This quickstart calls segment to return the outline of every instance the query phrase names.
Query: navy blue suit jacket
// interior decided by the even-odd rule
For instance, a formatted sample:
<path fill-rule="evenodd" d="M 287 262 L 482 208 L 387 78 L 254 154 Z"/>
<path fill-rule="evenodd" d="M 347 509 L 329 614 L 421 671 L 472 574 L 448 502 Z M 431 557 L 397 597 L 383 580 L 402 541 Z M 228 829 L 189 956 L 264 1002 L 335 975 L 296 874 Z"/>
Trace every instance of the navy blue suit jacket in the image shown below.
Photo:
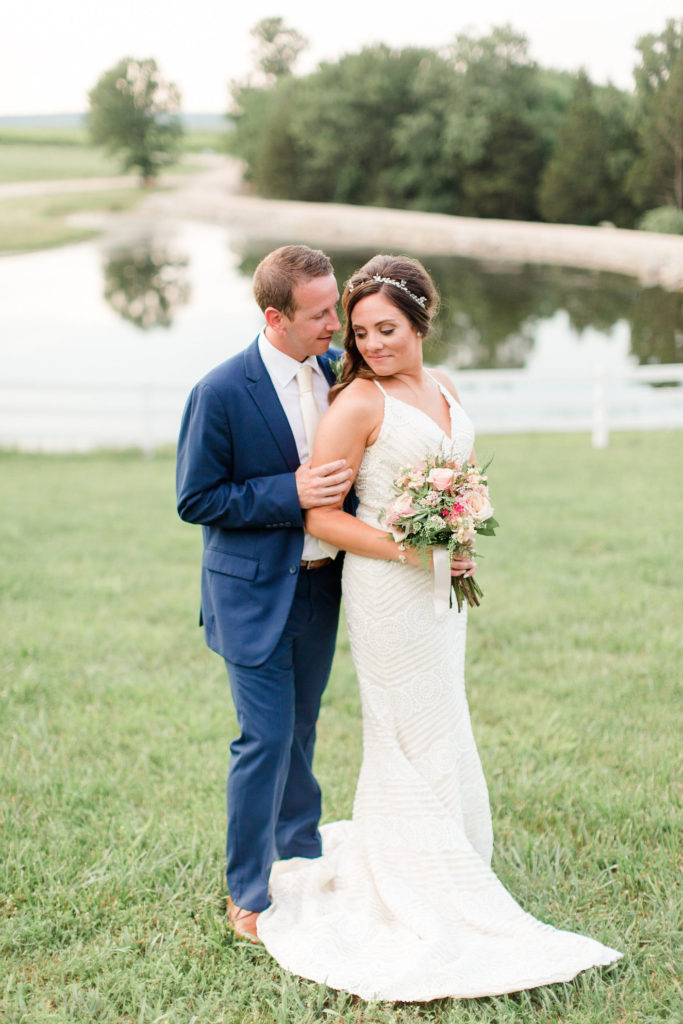
<path fill-rule="evenodd" d="M 178 512 L 183 520 L 203 525 L 204 544 L 201 591 L 201 611 L 208 647 L 239 665 L 252 666 L 264 664 L 281 635 L 293 600 L 304 541 L 303 520 L 294 475 L 300 463 L 291 428 L 254 340 L 249 347 L 209 372 L 192 390 L 184 410 L 178 444 L 177 467 Z M 330 384 L 335 380 L 330 364 L 333 352 L 317 359 Z"/>

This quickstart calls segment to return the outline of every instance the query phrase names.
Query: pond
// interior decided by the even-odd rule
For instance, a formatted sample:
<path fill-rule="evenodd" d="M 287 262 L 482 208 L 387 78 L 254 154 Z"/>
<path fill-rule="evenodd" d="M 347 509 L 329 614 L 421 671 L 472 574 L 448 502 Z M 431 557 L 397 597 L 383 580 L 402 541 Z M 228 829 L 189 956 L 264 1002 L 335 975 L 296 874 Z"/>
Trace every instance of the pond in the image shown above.
<path fill-rule="evenodd" d="M 0 258 L 0 358 L 1 362 L 0 445 L 60 449 L 113 445 L 173 443 L 186 391 L 205 372 L 246 345 L 259 331 L 262 320 L 251 293 L 251 273 L 266 250 L 242 253 L 223 228 L 187 222 L 175 228 L 146 230 L 131 238 L 108 239 L 41 252 Z M 476 263 L 463 258 L 425 258 L 443 298 L 436 334 L 425 349 L 428 363 L 448 365 L 456 377 L 466 404 L 483 429 L 552 429 L 559 394 L 575 429 L 584 429 L 591 402 L 590 380 L 597 370 L 616 381 L 637 364 L 683 363 L 683 295 L 640 286 L 628 277 L 557 268 Z M 373 253 L 331 254 L 340 283 Z M 639 386 L 631 389 L 632 411 L 650 406 L 655 388 Z M 657 396 L 658 408 L 680 408 L 680 388 L 668 388 L 665 405 Z M 546 403 L 525 403 L 526 420 L 518 418 L 521 394 L 543 395 Z M 501 381 L 511 401 L 506 415 L 500 403 Z M 517 370 L 512 376 L 472 373 L 478 370 Z M 581 382 L 579 395 L 571 381 Z"/>

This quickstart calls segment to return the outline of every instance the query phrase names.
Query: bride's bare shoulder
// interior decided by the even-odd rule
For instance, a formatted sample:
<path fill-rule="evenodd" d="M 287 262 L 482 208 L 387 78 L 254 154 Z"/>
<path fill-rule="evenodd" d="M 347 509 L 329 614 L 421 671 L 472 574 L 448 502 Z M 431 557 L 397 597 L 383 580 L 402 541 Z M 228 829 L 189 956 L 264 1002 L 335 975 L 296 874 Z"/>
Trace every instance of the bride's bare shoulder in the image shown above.
<path fill-rule="evenodd" d="M 373 380 L 356 378 L 335 397 L 333 405 L 338 405 L 341 410 L 357 413 L 362 412 L 370 414 L 381 410 L 383 403 L 383 395 Z"/>
<path fill-rule="evenodd" d="M 336 395 L 321 422 L 316 437 L 316 450 L 320 438 L 343 439 L 350 446 L 359 445 L 356 466 L 359 464 L 363 448 L 372 443 L 379 432 L 383 417 L 382 394 L 372 381 L 356 379 Z"/>

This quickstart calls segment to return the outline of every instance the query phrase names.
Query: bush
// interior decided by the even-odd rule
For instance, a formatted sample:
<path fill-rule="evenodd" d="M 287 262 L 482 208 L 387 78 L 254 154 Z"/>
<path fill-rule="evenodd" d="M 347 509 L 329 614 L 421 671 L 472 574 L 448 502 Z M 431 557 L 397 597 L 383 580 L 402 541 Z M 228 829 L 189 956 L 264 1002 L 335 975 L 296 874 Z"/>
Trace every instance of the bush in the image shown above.
<path fill-rule="evenodd" d="M 683 210 L 670 205 L 666 205 L 648 211 L 641 217 L 638 226 L 642 230 L 662 233 L 683 234 Z"/>

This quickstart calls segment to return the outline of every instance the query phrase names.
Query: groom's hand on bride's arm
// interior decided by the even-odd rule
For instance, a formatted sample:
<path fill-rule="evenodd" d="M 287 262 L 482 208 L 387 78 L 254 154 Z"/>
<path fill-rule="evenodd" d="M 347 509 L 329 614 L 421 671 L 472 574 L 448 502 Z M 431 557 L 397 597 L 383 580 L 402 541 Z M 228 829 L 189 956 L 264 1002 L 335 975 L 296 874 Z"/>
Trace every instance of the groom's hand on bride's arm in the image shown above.
<path fill-rule="evenodd" d="M 338 504 L 350 488 L 353 471 L 344 458 L 311 468 L 311 459 L 303 463 L 295 473 L 295 477 L 300 506 L 303 510 L 324 505 L 331 505 Z"/>

